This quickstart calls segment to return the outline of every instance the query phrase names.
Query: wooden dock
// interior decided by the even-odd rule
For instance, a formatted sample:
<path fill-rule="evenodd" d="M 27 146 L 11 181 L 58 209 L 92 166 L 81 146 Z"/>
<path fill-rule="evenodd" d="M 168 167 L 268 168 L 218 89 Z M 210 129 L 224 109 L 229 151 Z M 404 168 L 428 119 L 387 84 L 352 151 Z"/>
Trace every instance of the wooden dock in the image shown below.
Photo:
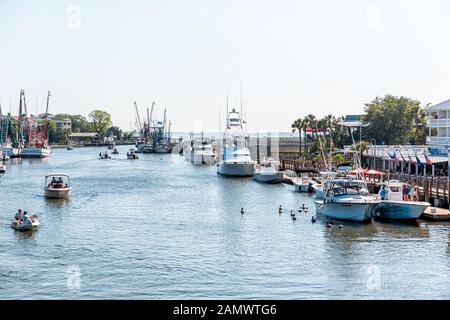
<path fill-rule="evenodd" d="M 428 207 L 422 215 L 421 218 L 425 220 L 432 221 L 450 221 L 450 212 L 448 208 L 444 208 Z"/>

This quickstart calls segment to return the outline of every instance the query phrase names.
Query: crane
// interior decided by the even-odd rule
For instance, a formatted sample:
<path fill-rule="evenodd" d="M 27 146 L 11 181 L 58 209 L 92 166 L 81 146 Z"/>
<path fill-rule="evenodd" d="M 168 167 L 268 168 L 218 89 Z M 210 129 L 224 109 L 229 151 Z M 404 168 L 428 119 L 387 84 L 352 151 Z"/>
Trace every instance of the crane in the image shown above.
<path fill-rule="evenodd" d="M 142 134 L 141 120 L 140 117 L 138 108 L 136 100 L 134 103 L 136 114 L 137 121 L 139 132 L 140 137 Z"/>

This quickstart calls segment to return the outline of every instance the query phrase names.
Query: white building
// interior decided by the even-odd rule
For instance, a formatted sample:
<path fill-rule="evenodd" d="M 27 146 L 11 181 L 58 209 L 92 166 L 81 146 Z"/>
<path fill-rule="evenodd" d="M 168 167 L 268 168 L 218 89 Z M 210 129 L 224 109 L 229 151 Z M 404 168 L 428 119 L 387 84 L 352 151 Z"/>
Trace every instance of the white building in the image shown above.
<path fill-rule="evenodd" d="M 428 107 L 425 111 L 427 116 L 427 120 L 428 134 L 426 140 L 427 145 L 444 146 L 450 146 L 450 99 L 435 105 Z"/>

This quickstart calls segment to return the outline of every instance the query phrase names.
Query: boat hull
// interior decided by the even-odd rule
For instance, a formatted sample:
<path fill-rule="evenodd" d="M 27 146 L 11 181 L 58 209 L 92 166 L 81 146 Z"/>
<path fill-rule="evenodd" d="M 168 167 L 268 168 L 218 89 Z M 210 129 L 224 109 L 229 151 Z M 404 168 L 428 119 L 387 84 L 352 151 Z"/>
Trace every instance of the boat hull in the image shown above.
<path fill-rule="evenodd" d="M 273 184 L 281 183 L 282 182 L 283 174 L 282 172 L 276 172 L 278 173 L 268 174 L 254 173 L 253 175 L 253 179 L 259 182 L 261 182 Z"/>
<path fill-rule="evenodd" d="M 376 210 L 376 216 L 384 219 L 403 220 L 411 220 L 418 219 L 422 215 L 425 210 L 430 204 L 426 202 L 409 202 L 403 201 L 383 200 L 377 205 Z"/>
<path fill-rule="evenodd" d="M 315 201 L 316 211 L 317 213 L 333 219 L 358 222 L 363 222 L 368 221 L 374 216 L 377 203 L 366 203 L 362 202 L 360 203 L 338 202 L 333 202 Z"/>
<path fill-rule="evenodd" d="M 39 227 L 40 223 L 36 220 L 34 222 L 30 223 L 25 223 L 19 224 L 15 222 L 12 222 L 11 225 L 12 228 L 17 231 L 30 231 L 35 230 Z"/>
<path fill-rule="evenodd" d="M 25 158 L 42 158 L 49 157 L 51 152 L 50 148 L 40 148 L 29 147 L 22 149 L 20 153 L 20 157 Z"/>
<path fill-rule="evenodd" d="M 194 153 L 192 154 L 191 155 L 191 162 L 194 164 L 213 164 L 215 161 L 215 156 L 211 154 L 198 154 Z"/>
<path fill-rule="evenodd" d="M 44 188 L 45 197 L 51 199 L 60 199 L 64 198 L 69 197 L 71 190 L 71 188 L 63 188 L 59 189 L 53 188 Z"/>
<path fill-rule="evenodd" d="M 218 164 L 217 168 L 217 172 L 219 175 L 235 177 L 249 177 L 253 175 L 255 164 L 254 162 L 238 163 L 222 162 Z"/>

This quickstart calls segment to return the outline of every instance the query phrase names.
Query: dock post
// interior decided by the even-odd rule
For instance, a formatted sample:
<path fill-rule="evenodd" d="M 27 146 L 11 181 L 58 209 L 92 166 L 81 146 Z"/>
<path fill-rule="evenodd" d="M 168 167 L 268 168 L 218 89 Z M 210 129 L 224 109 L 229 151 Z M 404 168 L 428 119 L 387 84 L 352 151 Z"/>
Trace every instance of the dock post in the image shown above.
<path fill-rule="evenodd" d="M 423 186 L 424 194 L 424 200 L 425 202 L 429 202 L 429 182 L 427 178 L 425 177 Z"/>

